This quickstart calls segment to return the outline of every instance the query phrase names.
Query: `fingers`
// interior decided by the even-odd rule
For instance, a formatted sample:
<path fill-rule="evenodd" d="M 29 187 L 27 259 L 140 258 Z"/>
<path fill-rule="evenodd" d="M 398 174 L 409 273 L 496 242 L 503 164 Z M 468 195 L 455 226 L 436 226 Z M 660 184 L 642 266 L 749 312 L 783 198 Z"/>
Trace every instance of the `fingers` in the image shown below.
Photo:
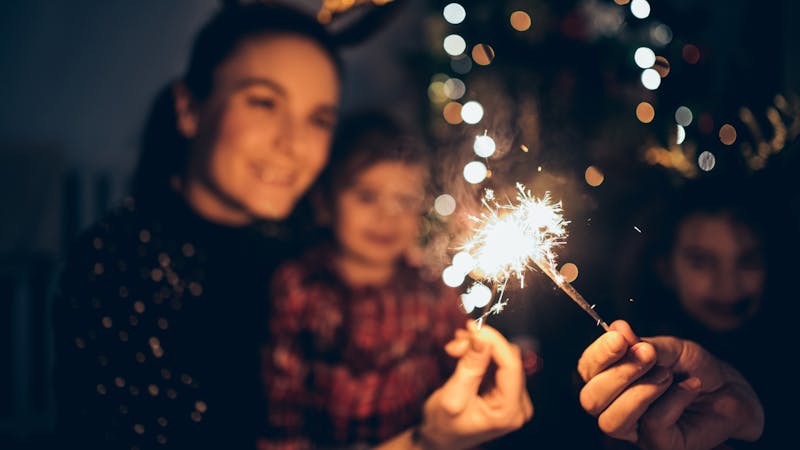
<path fill-rule="evenodd" d="M 454 334 L 454 338 L 445 345 L 445 350 L 448 355 L 455 358 L 459 358 L 464 355 L 470 346 L 470 334 L 467 330 L 461 329 L 457 329 Z"/>
<path fill-rule="evenodd" d="M 611 329 L 621 334 L 630 345 L 632 345 L 640 341 L 639 337 L 635 334 L 630 326 L 626 321 L 620 320 L 616 320 L 610 325 L 610 329 Z"/>
<path fill-rule="evenodd" d="M 598 425 L 607 435 L 620 439 L 630 439 L 636 435 L 638 422 L 648 409 L 670 386 L 672 379 L 672 372 L 662 367 L 656 366 L 643 377 L 634 383 L 614 400 L 612 404 L 598 416 Z"/>
<path fill-rule="evenodd" d="M 597 416 L 619 397 L 622 393 L 651 369 L 655 365 L 656 357 L 654 348 L 648 343 L 642 342 L 631 347 L 631 351 L 627 352 L 620 362 L 590 377 L 580 393 L 580 404 L 589 414 Z M 612 336 L 610 331 L 606 336 Z M 627 348 L 626 344 L 622 344 Z"/>
<path fill-rule="evenodd" d="M 585 349 L 578 362 L 578 371 L 584 381 L 586 382 L 621 359 L 627 353 L 629 345 L 622 333 L 615 331 L 609 331 L 602 335 Z"/>
<path fill-rule="evenodd" d="M 470 401 L 476 397 L 481 383 L 492 358 L 491 343 L 481 339 L 476 339 L 476 334 L 467 342 L 467 348 L 460 357 L 454 372 L 441 388 L 443 409 L 451 414 L 456 415 L 465 409 Z"/>

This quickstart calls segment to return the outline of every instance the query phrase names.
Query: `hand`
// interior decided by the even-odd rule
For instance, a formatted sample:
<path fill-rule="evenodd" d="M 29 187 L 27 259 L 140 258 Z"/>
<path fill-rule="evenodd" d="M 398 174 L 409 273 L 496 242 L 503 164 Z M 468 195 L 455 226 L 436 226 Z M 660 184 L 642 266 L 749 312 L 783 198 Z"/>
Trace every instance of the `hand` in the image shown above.
<path fill-rule="evenodd" d="M 752 441 L 761 436 L 764 424 L 763 408 L 749 383 L 731 366 L 717 359 L 695 342 L 667 336 L 648 338 L 640 341 L 626 322 L 618 321 L 612 324 L 610 331 L 601 336 L 585 350 L 578 363 L 578 371 L 586 383 L 580 394 L 581 405 L 589 413 L 598 418 L 598 424 L 602 431 L 611 437 L 632 442 L 643 448 L 652 449 L 710 449 L 730 439 Z"/>
<path fill-rule="evenodd" d="M 426 402 L 423 411 L 423 421 L 418 434 L 423 448 L 435 450 L 444 449 L 460 449 L 471 448 L 519 428 L 533 416 L 533 406 L 525 384 L 525 378 L 519 348 L 508 342 L 498 331 L 484 324 L 479 331 L 471 321 L 467 331 L 461 330 L 446 347 L 447 353 L 460 359 L 453 374 Z M 486 389 L 480 390 L 491 361 L 496 364 L 496 370 Z"/>

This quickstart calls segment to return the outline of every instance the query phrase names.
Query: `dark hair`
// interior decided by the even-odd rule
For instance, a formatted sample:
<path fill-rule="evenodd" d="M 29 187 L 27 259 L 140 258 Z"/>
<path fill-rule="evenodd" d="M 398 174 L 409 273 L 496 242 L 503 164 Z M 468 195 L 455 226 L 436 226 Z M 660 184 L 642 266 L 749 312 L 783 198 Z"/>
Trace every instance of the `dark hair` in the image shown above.
<path fill-rule="evenodd" d="M 193 99 L 205 100 L 213 89 L 214 72 L 236 49 L 242 42 L 255 36 L 273 33 L 285 33 L 298 34 L 313 40 L 328 53 L 341 74 L 341 63 L 334 39 L 318 21 L 305 13 L 287 6 L 257 2 L 246 4 L 227 4 L 206 23 L 195 38 L 186 72 L 182 79 Z M 148 116 L 142 138 L 140 156 L 133 180 L 133 194 L 139 199 L 156 199 L 168 191 L 171 178 L 184 173 L 188 162 L 189 142 L 177 131 L 171 82 L 158 93 Z"/>
<path fill-rule="evenodd" d="M 325 203 L 330 205 L 338 194 L 348 187 L 359 173 L 378 163 L 388 161 L 397 161 L 422 167 L 427 171 L 429 167 L 430 151 L 424 139 L 419 135 L 403 127 L 388 113 L 371 110 L 352 114 L 341 120 L 334 139 L 329 163 L 323 172 L 315 188 L 322 193 Z"/>

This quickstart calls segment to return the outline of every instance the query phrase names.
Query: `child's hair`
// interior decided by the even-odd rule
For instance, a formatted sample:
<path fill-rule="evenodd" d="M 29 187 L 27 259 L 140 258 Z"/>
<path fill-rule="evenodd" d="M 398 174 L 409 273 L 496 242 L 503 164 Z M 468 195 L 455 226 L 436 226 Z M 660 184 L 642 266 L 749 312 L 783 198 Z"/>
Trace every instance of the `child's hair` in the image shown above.
<path fill-rule="evenodd" d="M 340 121 L 332 148 L 331 159 L 319 180 L 317 187 L 319 199 L 332 206 L 337 195 L 349 187 L 361 172 L 380 162 L 393 161 L 422 167 L 425 174 L 425 194 L 429 189 L 428 185 L 430 161 L 430 150 L 422 137 L 403 128 L 389 114 L 377 111 L 367 111 L 348 116 Z"/>

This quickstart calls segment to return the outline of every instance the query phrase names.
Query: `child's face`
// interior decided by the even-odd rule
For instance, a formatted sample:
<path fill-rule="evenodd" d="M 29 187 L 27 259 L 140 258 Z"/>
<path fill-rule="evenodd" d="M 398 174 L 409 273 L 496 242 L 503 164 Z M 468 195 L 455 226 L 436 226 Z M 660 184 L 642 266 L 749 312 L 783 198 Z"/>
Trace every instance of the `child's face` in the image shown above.
<path fill-rule="evenodd" d="M 737 328 L 757 312 L 762 298 L 766 272 L 761 249 L 757 238 L 747 226 L 733 222 L 729 216 L 698 213 L 685 218 L 678 229 L 676 244 L 670 259 L 670 268 L 672 283 L 685 310 L 697 320 L 713 330 L 731 330 Z"/>
<path fill-rule="evenodd" d="M 423 205 L 425 176 L 422 166 L 396 161 L 381 161 L 360 172 L 349 186 L 339 193 L 336 199 L 334 229 L 338 241 L 345 256 L 373 265 L 392 265 L 416 242 Z"/>

